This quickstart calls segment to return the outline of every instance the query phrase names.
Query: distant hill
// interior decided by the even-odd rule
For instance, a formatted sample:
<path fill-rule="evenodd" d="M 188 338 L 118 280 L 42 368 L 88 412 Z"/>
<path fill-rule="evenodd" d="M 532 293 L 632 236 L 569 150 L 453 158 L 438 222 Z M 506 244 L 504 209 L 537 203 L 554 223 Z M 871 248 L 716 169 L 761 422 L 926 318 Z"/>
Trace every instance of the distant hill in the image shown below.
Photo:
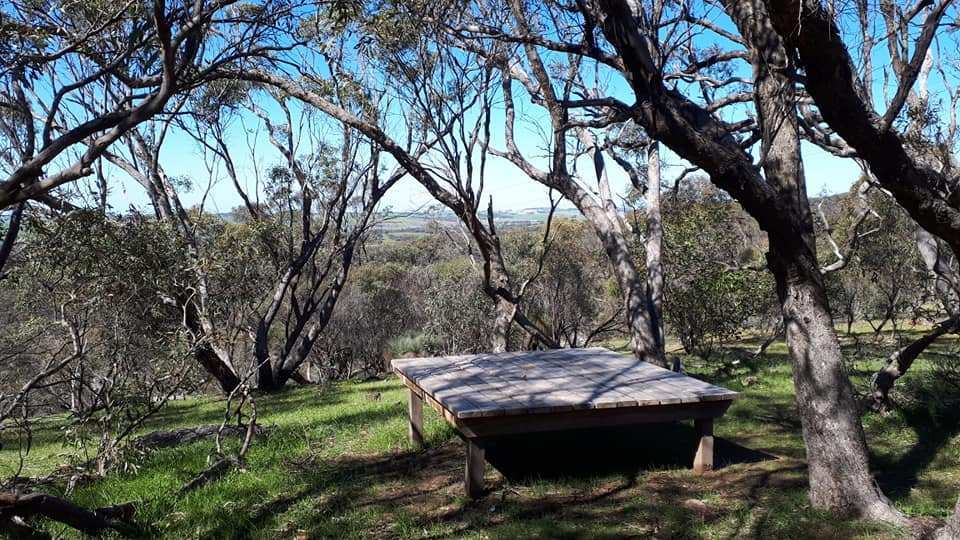
<path fill-rule="evenodd" d="M 437 226 L 452 227 L 458 226 L 458 218 L 449 210 L 445 208 L 439 210 L 404 212 L 388 212 L 381 215 L 381 223 L 379 230 L 385 237 L 396 239 L 415 236 L 426 233 L 432 228 Z M 536 226 L 545 222 L 549 214 L 549 207 L 535 207 L 526 209 L 503 211 L 495 211 L 495 220 L 497 227 L 503 230 L 514 228 Z M 554 214 L 554 218 L 581 219 L 579 211 L 574 208 L 558 208 Z"/>

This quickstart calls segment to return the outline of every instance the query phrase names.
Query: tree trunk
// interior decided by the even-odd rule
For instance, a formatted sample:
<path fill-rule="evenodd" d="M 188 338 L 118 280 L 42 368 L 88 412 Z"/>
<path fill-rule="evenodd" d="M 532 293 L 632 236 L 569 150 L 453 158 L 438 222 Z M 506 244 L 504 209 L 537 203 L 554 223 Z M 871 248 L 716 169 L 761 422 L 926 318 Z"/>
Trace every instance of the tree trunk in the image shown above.
<path fill-rule="evenodd" d="M 135 508 L 131 503 L 89 510 L 76 505 L 65 499 L 41 493 L 22 495 L 14 493 L 0 493 L 0 527 L 14 516 L 26 519 L 36 516 L 42 516 L 91 535 L 97 535 L 108 529 L 113 529 L 127 535 L 137 530 L 131 523 Z"/>
<path fill-rule="evenodd" d="M 956 270 L 952 255 L 944 251 L 935 237 L 922 228 L 918 228 L 915 234 L 916 245 L 930 277 L 934 282 L 934 291 L 948 315 L 952 317 L 957 315 L 960 310 L 958 303 L 960 295 L 960 272 Z"/>
<path fill-rule="evenodd" d="M 619 268 L 616 274 L 624 290 L 627 316 L 631 337 L 631 347 L 634 355 L 637 359 L 668 368 L 662 341 L 659 337 L 659 325 L 651 315 L 651 300 L 648 294 L 647 282 L 632 264 Z"/>
<path fill-rule="evenodd" d="M 957 500 L 954 512 L 943 527 L 934 532 L 933 540 L 955 540 L 960 538 L 960 499 Z"/>
<path fill-rule="evenodd" d="M 180 305 L 184 312 L 184 324 L 194 337 L 194 356 L 207 372 L 217 380 L 224 393 L 229 394 L 240 384 L 240 379 L 230 363 L 220 356 L 218 352 L 210 342 L 210 338 L 203 327 L 198 307 L 193 299 L 188 299 Z"/>
<path fill-rule="evenodd" d="M 494 298 L 495 302 L 495 314 L 491 331 L 491 341 L 490 343 L 491 351 L 497 353 L 508 351 L 510 329 L 512 325 L 516 311 L 516 305 L 503 298 L 498 296 Z"/>
<path fill-rule="evenodd" d="M 5 274 L 3 270 L 16 242 L 18 235 L 23 214 L 26 204 L 25 202 L 20 202 L 14 209 L 8 221 L 7 228 L 3 238 L 0 242 L 0 281 L 4 278 Z"/>
<path fill-rule="evenodd" d="M 571 180 L 557 187 L 563 195 L 575 205 L 591 226 L 599 239 L 623 294 L 627 321 L 631 337 L 631 348 L 637 359 L 649 362 L 662 367 L 667 367 L 662 341 L 659 337 L 659 323 L 651 316 L 647 282 L 643 275 L 637 269 L 621 219 L 615 208 L 603 208 L 582 188 Z"/>
<path fill-rule="evenodd" d="M 875 112 L 857 75 L 858 71 L 848 51 L 842 32 L 836 23 L 832 10 L 826 9 L 819 0 L 767 0 L 774 24 L 796 54 L 805 71 L 804 88 L 814 100 L 824 120 L 869 166 L 871 172 L 882 186 L 891 192 L 897 201 L 919 225 L 948 244 L 954 254 L 960 256 L 960 205 L 955 197 L 945 196 L 940 187 L 950 185 L 950 178 L 925 165 L 908 149 L 899 133 Z M 922 33 L 935 32 L 939 25 L 925 26 Z"/>
<path fill-rule="evenodd" d="M 265 358 L 261 359 L 259 355 L 256 356 L 257 366 L 257 389 L 263 391 L 275 391 L 277 387 L 276 381 L 274 376 L 272 360 L 268 354 Z"/>
<path fill-rule="evenodd" d="M 709 172 L 712 181 L 735 197 L 769 235 L 768 264 L 776 277 L 793 365 L 796 395 L 810 470 L 810 498 L 817 508 L 845 511 L 902 525 L 907 521 L 876 488 L 869 473 L 865 439 L 849 383 L 843 368 L 838 339 L 832 324 L 816 254 L 813 225 L 802 169 L 794 84 L 790 78 L 791 61 L 760 0 L 724 2 L 724 6 L 750 45 L 754 73 L 757 122 L 762 132 L 760 159 L 765 175 L 760 177 L 751 158 L 719 120 L 675 90 L 667 89 L 655 65 L 647 38 L 641 35 L 627 0 L 601 0 L 603 33 L 617 49 L 639 104 L 633 116 L 652 137 L 668 145 L 679 155 Z"/>
<path fill-rule="evenodd" d="M 659 143 L 653 141 L 647 149 L 647 190 L 646 194 L 647 210 L 646 261 L 648 309 L 651 324 L 656 332 L 656 340 L 661 350 L 665 348 L 665 339 L 662 309 L 664 282 L 664 276 L 662 262 L 662 246 L 663 234 L 661 210 L 661 167 Z"/>
<path fill-rule="evenodd" d="M 760 153 L 765 179 L 784 201 L 788 228 L 769 231 L 768 265 L 775 277 L 786 329 L 786 339 L 792 360 L 795 394 L 809 466 L 810 500 L 814 507 L 867 517 L 903 525 L 907 520 L 882 493 L 870 475 L 866 440 L 850 382 L 846 373 L 817 258 L 814 225 L 807 197 L 801 153 L 794 83 L 789 76 L 790 59 L 782 42 L 774 30 L 761 0 L 741 1 L 725 0 L 725 8 L 749 43 L 754 72 L 754 94 L 762 138 Z"/>
<path fill-rule="evenodd" d="M 810 499 L 814 507 L 901 524 L 905 524 L 905 519 L 892 505 L 875 484 L 869 470 L 867 446 L 852 388 L 843 366 L 842 357 L 822 282 L 805 277 L 802 267 L 816 264 L 816 260 L 809 260 L 804 263 L 789 262 L 797 256 L 772 249 L 769 258 L 776 279 L 786 325 L 786 340 L 793 363 L 794 385 L 809 467 Z"/>
<path fill-rule="evenodd" d="M 261 362 L 258 371 L 258 389 L 264 391 L 276 391 L 282 389 L 290 378 L 294 376 L 309 356 L 316 341 L 328 324 L 347 279 L 352 265 L 354 253 L 357 246 L 357 238 L 351 238 L 342 249 L 340 270 L 325 292 L 322 303 L 302 312 L 298 321 L 288 332 L 287 338 L 276 359 Z M 264 339 L 257 342 L 258 359 L 261 354 L 269 354 L 269 345 L 266 339 L 269 332 L 263 332 Z"/>

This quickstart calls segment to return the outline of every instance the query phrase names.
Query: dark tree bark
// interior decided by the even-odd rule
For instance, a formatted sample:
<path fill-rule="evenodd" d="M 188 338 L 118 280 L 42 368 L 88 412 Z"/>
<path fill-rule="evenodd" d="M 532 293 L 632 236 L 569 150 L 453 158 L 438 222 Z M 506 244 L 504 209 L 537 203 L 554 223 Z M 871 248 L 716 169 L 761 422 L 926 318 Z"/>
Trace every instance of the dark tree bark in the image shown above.
<path fill-rule="evenodd" d="M 924 106 L 927 99 L 926 81 L 930 66 L 929 48 L 950 0 L 931 4 L 912 55 L 908 62 L 898 43 L 909 43 L 910 36 L 899 32 L 893 3 L 885 2 L 881 6 L 889 34 L 887 38 L 894 74 L 900 84 L 888 109 L 882 117 L 873 108 L 869 90 L 857 76 L 857 71 L 832 14 L 818 2 L 807 0 L 766 0 L 774 26 L 805 70 L 805 87 L 814 99 L 824 120 L 869 165 L 871 174 L 883 186 L 923 229 L 917 234 L 917 246 L 934 280 L 936 291 L 950 318 L 956 316 L 953 295 L 960 294 L 957 273 L 939 247 L 936 236 L 951 248 L 954 261 L 960 260 L 960 196 L 955 180 L 945 173 L 950 167 L 934 168 L 937 161 L 923 145 L 910 144 L 891 125 L 906 102 Z M 907 371 L 917 356 L 938 337 L 951 330 L 941 323 L 929 333 L 892 355 L 885 366 L 875 376 L 872 398 L 876 407 L 885 408 L 889 403 L 888 396 L 894 382 Z M 920 139 L 921 128 L 912 119 L 907 126 L 908 138 Z"/>
<path fill-rule="evenodd" d="M 657 333 L 656 338 L 662 349 L 664 344 L 663 303 L 664 277 L 662 255 L 663 232 L 661 206 L 661 164 L 659 144 L 653 141 L 647 149 L 647 178 L 645 199 L 647 204 L 646 259 L 648 313 L 651 319 L 651 324 Z"/>
<path fill-rule="evenodd" d="M 329 322 L 344 286 L 352 264 L 357 241 L 352 239 L 342 248 L 341 265 L 340 270 L 324 294 L 322 303 L 312 307 L 308 304 L 307 310 L 300 315 L 297 325 L 302 326 L 302 330 L 289 336 L 280 354 L 275 358 L 258 356 L 259 367 L 258 378 L 258 390 L 275 391 L 284 387 L 307 359 L 316 341 Z M 261 334 L 258 332 L 257 351 L 269 351 L 269 345 L 260 341 Z"/>
<path fill-rule="evenodd" d="M 232 365 L 225 360 L 223 355 L 219 354 L 207 336 L 207 332 L 202 323 L 198 305 L 194 299 L 180 299 L 177 307 L 183 310 L 184 318 L 183 323 L 194 338 L 193 355 L 202 366 L 217 382 L 225 394 L 232 392 L 240 383 L 240 379 Z"/>
<path fill-rule="evenodd" d="M 951 190 L 951 179 L 924 165 L 910 154 L 900 135 L 891 126 L 890 110 L 883 118 L 873 108 L 862 85 L 857 77 L 857 71 L 834 18 L 818 0 L 765 0 L 775 27 L 804 69 L 806 89 L 814 99 L 824 120 L 868 165 L 879 183 L 893 194 L 897 201 L 919 225 L 948 244 L 955 255 L 960 255 L 960 192 Z M 943 9 L 933 12 L 924 25 L 917 51 L 925 53 L 943 13 Z M 909 89 L 919 74 L 919 62 L 917 72 L 901 81 L 900 90 Z"/>
<path fill-rule="evenodd" d="M 787 338 L 793 364 L 794 381 L 809 466 L 811 501 L 815 506 L 902 524 L 906 521 L 874 485 L 868 466 L 866 442 L 849 381 L 846 377 L 816 255 L 813 223 L 806 194 L 800 155 L 794 84 L 788 73 L 791 62 L 760 1 L 725 2 L 725 7 L 749 43 L 754 71 L 757 114 L 763 142 L 760 154 L 765 177 L 758 175 L 750 157 L 722 123 L 678 92 L 666 88 L 650 57 L 649 45 L 636 30 L 629 4 L 623 0 L 600 0 L 603 32 L 622 57 L 626 74 L 637 97 L 635 118 L 651 136 L 710 174 L 713 182 L 733 195 L 769 235 L 768 265 L 775 277 L 787 329 Z"/>
<path fill-rule="evenodd" d="M 25 519 L 37 516 L 42 516 L 88 534 L 96 535 L 110 528 L 122 533 L 128 533 L 134 530 L 131 520 L 134 512 L 134 507 L 131 503 L 90 510 L 80 507 L 64 499 L 50 495 L 39 493 L 20 495 L 12 493 L 0 493 L 0 525 L 16 516 Z"/>
<path fill-rule="evenodd" d="M 10 256 L 19 233 L 21 222 L 26 204 L 25 202 L 21 202 L 14 208 L 7 225 L 7 229 L 0 244 L 0 281 L 6 276 L 4 268 Z"/>
<path fill-rule="evenodd" d="M 174 447 L 186 444 L 209 437 L 213 437 L 219 435 L 244 435 L 247 428 L 243 426 L 232 425 L 224 426 L 217 424 L 164 431 L 155 431 L 136 438 L 130 442 L 134 445 L 149 450 Z"/>
<path fill-rule="evenodd" d="M 800 135 L 795 105 L 796 91 L 787 70 L 790 63 L 786 49 L 771 25 L 761 1 L 727 1 L 724 6 L 750 45 L 754 70 L 754 90 L 762 140 L 760 152 L 765 178 L 789 204 L 789 218 L 797 234 L 783 238 L 778 231 L 770 231 L 768 264 L 775 277 L 786 326 L 786 339 L 794 364 L 794 384 L 809 466 L 810 495 L 813 505 L 896 522 L 904 519 L 874 484 L 869 469 L 867 446 L 851 385 L 843 367 L 843 362 L 816 253 L 815 229 L 808 201 L 800 152 Z"/>

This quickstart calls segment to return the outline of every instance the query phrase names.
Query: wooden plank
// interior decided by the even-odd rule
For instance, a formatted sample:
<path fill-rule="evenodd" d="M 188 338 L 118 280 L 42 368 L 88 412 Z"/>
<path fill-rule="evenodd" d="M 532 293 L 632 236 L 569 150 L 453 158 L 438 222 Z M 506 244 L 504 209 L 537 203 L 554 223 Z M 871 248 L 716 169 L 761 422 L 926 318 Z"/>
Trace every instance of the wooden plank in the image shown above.
<path fill-rule="evenodd" d="M 472 393 L 460 383 L 458 370 L 450 365 L 426 369 L 417 369 L 406 372 L 412 374 L 417 373 L 421 376 L 417 379 L 413 379 L 420 388 L 454 414 L 460 411 L 495 411 L 501 408 L 499 404 L 484 400 L 482 395 Z"/>
<path fill-rule="evenodd" d="M 657 367 L 649 364 L 641 363 L 642 365 L 630 368 L 612 377 L 610 382 L 615 384 L 617 388 L 630 395 L 636 397 L 640 405 L 677 403 L 703 401 L 706 396 L 708 400 L 731 399 L 735 397 L 736 393 L 698 380 L 694 378 Z"/>
<path fill-rule="evenodd" d="M 396 359 L 392 363 L 396 371 L 418 388 L 435 399 L 456 418 L 557 413 L 575 410 L 663 405 L 731 400 L 737 396 L 735 392 L 601 348 L 595 348 L 403 359 Z"/>
<path fill-rule="evenodd" d="M 455 428 L 461 428 L 454 413 L 445 407 L 431 395 L 423 390 L 404 375 L 398 372 L 398 376 L 410 390 L 411 395 L 416 395 L 420 397 L 422 401 L 428 404 L 443 418 Z"/>
<path fill-rule="evenodd" d="M 581 371 L 575 369 L 576 364 L 569 362 L 564 362 L 555 355 L 544 355 L 542 360 L 571 376 L 589 381 L 592 385 L 595 397 L 592 401 L 594 408 L 604 408 L 637 406 L 636 400 L 626 393 L 621 391 L 616 385 L 609 382 L 606 372 L 586 369 Z"/>
<path fill-rule="evenodd" d="M 485 455 L 484 449 L 480 446 L 476 440 L 468 439 L 466 442 L 466 455 L 464 475 L 464 479 L 465 489 L 468 497 L 475 499 L 483 495 L 484 489 Z"/>
<path fill-rule="evenodd" d="M 568 355 L 573 351 L 565 350 L 563 351 L 544 351 L 537 354 L 530 362 L 537 363 L 549 371 L 551 377 L 558 382 L 557 386 L 572 391 L 580 401 L 584 402 L 584 408 L 602 408 L 622 406 L 634 406 L 635 402 L 622 392 L 605 382 L 590 371 L 575 369 L 580 367 L 581 363 L 563 362 L 562 357 Z"/>
<path fill-rule="evenodd" d="M 497 385 L 479 376 L 484 371 L 464 369 L 476 355 L 465 355 L 449 358 L 447 363 L 442 364 L 435 359 L 426 359 L 422 362 L 409 362 L 416 359 L 404 359 L 406 363 L 397 366 L 409 375 L 419 375 L 423 377 L 425 389 L 462 417 L 481 416 L 494 416 L 508 411 L 526 408 L 526 404 L 511 398 L 509 394 L 498 390 Z M 462 397 L 474 403 L 472 407 L 465 407 L 457 403 Z M 442 371 L 437 371 L 438 367 L 442 367 Z M 437 391 L 442 388 L 442 394 Z"/>
<path fill-rule="evenodd" d="M 506 414 L 512 415 L 536 412 L 552 412 L 572 409 L 576 401 L 556 394 L 554 387 L 543 372 L 530 372 L 525 370 L 523 365 L 517 361 L 521 355 L 514 353 L 509 353 L 502 355 L 477 355 L 468 362 L 461 364 L 462 368 L 482 380 L 492 388 L 497 388 L 499 393 L 505 397 L 504 402 Z"/>
<path fill-rule="evenodd" d="M 713 448 L 714 444 L 713 429 L 713 418 L 694 419 L 694 425 L 699 437 L 698 446 L 695 454 L 693 466 L 694 471 L 698 474 L 702 474 L 713 470 Z"/>
<path fill-rule="evenodd" d="M 469 362 L 460 362 L 458 366 L 464 378 L 472 389 L 482 393 L 486 398 L 499 405 L 498 414 L 515 414 L 519 411 L 525 411 L 528 406 L 526 402 L 518 398 L 508 385 L 492 376 L 483 369 Z M 459 417 L 493 416 L 496 414 L 463 412 Z"/>
<path fill-rule="evenodd" d="M 423 423 L 423 418 L 422 411 L 423 401 L 420 395 L 412 390 L 408 390 L 408 435 L 410 440 L 415 446 L 420 447 L 424 446 Z"/>
<path fill-rule="evenodd" d="M 582 379 L 569 379 L 546 363 L 529 359 L 534 354 L 528 353 L 524 355 L 512 355 L 507 358 L 482 356 L 475 358 L 471 363 L 471 368 L 477 371 L 477 375 L 492 385 L 500 388 L 511 397 L 513 402 L 521 402 L 523 406 L 511 408 L 506 414 L 550 413 L 580 409 L 592 408 L 591 397 L 595 389 Z"/>
<path fill-rule="evenodd" d="M 624 380 L 624 376 L 639 365 L 644 366 L 649 365 L 627 357 L 613 353 L 604 349 L 586 349 L 565 357 L 561 357 L 552 361 L 569 372 L 578 374 L 593 381 L 597 384 L 612 390 L 625 397 L 622 403 L 615 403 L 622 406 L 649 405 L 655 405 L 661 402 L 646 389 L 641 391 L 632 384 Z"/>
<path fill-rule="evenodd" d="M 641 407 L 605 408 L 569 411 L 547 414 L 532 414 L 458 419 L 464 436 L 471 438 L 521 433 L 526 433 L 597 427 L 667 422 L 700 418 L 715 418 L 723 415 L 732 401 L 710 402 L 664 405 Z"/>

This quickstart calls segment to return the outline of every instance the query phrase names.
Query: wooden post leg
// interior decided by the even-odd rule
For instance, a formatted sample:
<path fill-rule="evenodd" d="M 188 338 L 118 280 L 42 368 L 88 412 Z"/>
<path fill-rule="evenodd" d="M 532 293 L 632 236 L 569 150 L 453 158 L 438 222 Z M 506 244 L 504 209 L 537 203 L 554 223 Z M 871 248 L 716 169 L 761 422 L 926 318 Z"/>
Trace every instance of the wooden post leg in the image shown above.
<path fill-rule="evenodd" d="M 408 407 L 409 422 L 408 427 L 408 434 L 411 443 L 418 447 L 424 446 L 423 427 L 423 420 L 422 416 L 423 402 L 422 398 L 412 390 L 408 390 L 409 394 Z"/>
<path fill-rule="evenodd" d="M 713 467 L 714 450 L 713 425 L 713 418 L 705 419 L 694 419 L 694 426 L 699 436 L 699 441 L 694 460 L 693 466 L 695 473 L 700 474 L 711 471 Z"/>
<path fill-rule="evenodd" d="M 464 479 L 467 496 L 474 499 L 479 497 L 483 494 L 484 488 L 485 452 L 483 448 L 478 445 L 476 439 L 467 439 L 465 474 Z"/>

